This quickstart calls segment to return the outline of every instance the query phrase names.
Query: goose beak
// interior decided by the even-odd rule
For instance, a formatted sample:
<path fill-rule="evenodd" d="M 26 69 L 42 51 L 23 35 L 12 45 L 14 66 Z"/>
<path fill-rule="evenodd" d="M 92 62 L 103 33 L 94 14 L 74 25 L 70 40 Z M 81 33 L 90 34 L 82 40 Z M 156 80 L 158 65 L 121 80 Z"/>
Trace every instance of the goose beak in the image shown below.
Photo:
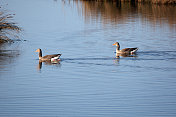
<path fill-rule="evenodd" d="M 116 45 L 116 43 L 112 44 L 115 45 Z"/>
<path fill-rule="evenodd" d="M 38 50 L 34 51 L 37 52 L 38 52 Z"/>

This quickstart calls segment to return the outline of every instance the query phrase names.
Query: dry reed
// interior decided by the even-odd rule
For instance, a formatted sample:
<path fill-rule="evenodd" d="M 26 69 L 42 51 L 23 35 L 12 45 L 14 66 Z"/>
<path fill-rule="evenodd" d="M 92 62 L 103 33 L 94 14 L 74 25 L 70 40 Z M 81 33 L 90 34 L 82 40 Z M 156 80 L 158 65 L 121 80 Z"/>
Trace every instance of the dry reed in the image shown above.
<path fill-rule="evenodd" d="M 85 1 L 111 1 L 118 2 L 116 1 L 129 2 L 134 2 L 147 3 L 161 4 L 176 4 L 176 0 L 82 0 Z"/>
<path fill-rule="evenodd" d="M 13 22 L 12 23 L 14 14 L 8 14 L 7 11 L 3 10 L 2 11 L 2 7 L 0 7 L 0 43 L 13 41 L 14 40 L 10 38 L 18 38 L 17 32 L 18 34 L 21 30 L 22 29 L 18 26 L 17 25 L 17 24 Z"/>

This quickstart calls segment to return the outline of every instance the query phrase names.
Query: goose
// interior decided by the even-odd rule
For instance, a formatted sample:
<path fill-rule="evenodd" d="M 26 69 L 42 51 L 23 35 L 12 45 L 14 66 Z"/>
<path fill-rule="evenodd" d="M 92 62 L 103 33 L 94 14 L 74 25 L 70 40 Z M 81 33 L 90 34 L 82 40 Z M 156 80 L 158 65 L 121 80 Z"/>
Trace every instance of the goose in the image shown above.
<path fill-rule="evenodd" d="M 61 55 L 62 54 L 58 54 L 48 55 L 42 57 L 42 50 L 40 48 L 35 51 L 36 52 L 40 53 L 39 54 L 39 60 L 42 61 L 50 61 L 61 60 L 59 59 Z"/>
<path fill-rule="evenodd" d="M 137 46 L 136 48 L 127 48 L 120 50 L 120 44 L 117 42 L 116 41 L 113 45 L 117 46 L 116 50 L 116 54 L 132 54 L 136 53 L 137 49 L 138 50 Z"/>

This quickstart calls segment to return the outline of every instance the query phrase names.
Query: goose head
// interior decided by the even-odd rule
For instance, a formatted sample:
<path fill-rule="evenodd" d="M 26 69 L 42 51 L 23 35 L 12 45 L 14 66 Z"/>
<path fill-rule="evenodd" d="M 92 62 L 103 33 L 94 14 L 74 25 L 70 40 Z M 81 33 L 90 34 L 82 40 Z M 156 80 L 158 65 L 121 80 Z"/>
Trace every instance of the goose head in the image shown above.
<path fill-rule="evenodd" d="M 39 48 L 34 52 L 41 52 L 41 49 Z"/>
<path fill-rule="evenodd" d="M 119 46 L 121 45 L 117 42 L 116 42 L 112 45 Z"/>

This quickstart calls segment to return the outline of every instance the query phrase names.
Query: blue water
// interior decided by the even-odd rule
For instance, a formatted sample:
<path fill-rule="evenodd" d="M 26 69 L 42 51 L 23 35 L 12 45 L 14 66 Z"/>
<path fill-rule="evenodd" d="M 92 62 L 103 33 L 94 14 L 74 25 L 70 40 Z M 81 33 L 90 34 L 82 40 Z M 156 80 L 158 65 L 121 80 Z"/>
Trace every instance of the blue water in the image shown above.
<path fill-rule="evenodd" d="M 176 53 L 176 22 L 175 15 L 176 8 L 172 6 L 153 6 L 154 12 L 147 6 L 137 7 L 137 10 L 130 6 L 127 10 L 124 5 L 121 10 L 108 2 L 104 5 L 98 2 L 93 3 L 76 1 L 48 0 L 32 0 L 28 1 L 20 0 L 2 0 L 0 3 L 6 6 L 9 12 L 15 13 L 14 21 L 23 29 L 20 35 L 20 39 L 28 41 L 16 42 L 12 44 L 6 44 L 0 47 L 0 116 L 5 117 L 98 117 L 128 117 L 132 116 L 139 117 L 176 117 Z M 117 41 L 121 44 L 121 48 L 132 47 L 139 47 L 138 53 L 132 57 L 124 57 L 116 58 L 115 53 L 115 47 L 111 45 Z M 62 54 L 60 63 L 55 64 L 49 63 L 39 63 L 38 58 L 38 54 L 34 52 L 38 48 L 42 48 L 43 55 L 60 53 Z"/>

